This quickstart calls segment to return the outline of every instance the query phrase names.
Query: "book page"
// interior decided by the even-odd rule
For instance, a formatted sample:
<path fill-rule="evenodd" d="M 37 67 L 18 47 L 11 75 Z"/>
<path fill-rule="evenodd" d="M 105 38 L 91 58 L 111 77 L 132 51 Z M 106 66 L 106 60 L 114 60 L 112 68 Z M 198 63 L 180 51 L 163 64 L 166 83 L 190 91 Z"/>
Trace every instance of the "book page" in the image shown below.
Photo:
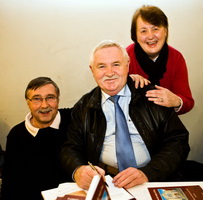
<path fill-rule="evenodd" d="M 100 176 L 99 175 L 95 175 L 91 183 L 91 185 L 88 191 L 87 195 L 86 200 L 91 200 L 98 185 L 100 178 Z"/>
<path fill-rule="evenodd" d="M 106 182 L 108 185 L 108 187 L 107 188 L 109 193 L 112 200 L 126 200 L 135 199 L 132 195 L 123 188 L 119 188 L 114 186 L 114 184 L 112 182 L 113 178 L 109 175 L 106 175 L 105 178 L 106 178 Z"/>
<path fill-rule="evenodd" d="M 58 184 L 60 185 L 56 188 L 48 190 L 42 191 L 41 193 L 44 199 L 45 200 L 56 200 L 58 196 L 59 197 L 62 197 L 68 194 L 70 194 L 82 196 L 86 196 L 87 191 L 82 189 L 83 188 L 80 188 L 76 183 L 70 182 L 66 182 L 68 183 L 64 183 Z"/>
<path fill-rule="evenodd" d="M 41 192 L 41 194 L 44 200 L 56 200 L 57 196 L 57 188 L 52 189 L 46 190 Z"/>
<path fill-rule="evenodd" d="M 95 175 L 91 183 L 91 184 L 87 193 L 86 200 L 94 200 L 98 199 L 105 200 L 111 200 L 110 195 L 109 195 L 107 187 L 105 183 L 104 178 L 99 175 Z"/>
<path fill-rule="evenodd" d="M 75 183 L 61 183 L 63 184 L 59 184 L 57 194 L 58 197 L 62 197 L 66 195 L 67 194 L 69 194 L 76 193 L 74 194 L 79 193 L 77 194 L 81 193 L 83 194 L 87 192 L 81 188 Z"/>

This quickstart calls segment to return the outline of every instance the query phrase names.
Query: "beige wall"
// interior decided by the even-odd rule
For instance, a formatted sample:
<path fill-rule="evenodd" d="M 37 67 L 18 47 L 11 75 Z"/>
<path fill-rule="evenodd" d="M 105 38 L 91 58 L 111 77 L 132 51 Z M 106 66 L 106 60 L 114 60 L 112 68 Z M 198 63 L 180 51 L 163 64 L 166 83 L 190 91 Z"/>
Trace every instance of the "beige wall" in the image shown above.
<path fill-rule="evenodd" d="M 149 1 L 145 0 L 100 0 L 102 1 L 93 0 L 0 0 L 0 95 L 0 142 L 5 148 L 6 136 L 12 127 L 23 120 L 25 115 L 28 111 L 24 98 L 24 90 L 30 80 L 38 76 L 49 76 L 58 83 L 61 89 L 61 107 L 71 107 L 78 100 L 80 96 L 88 91 L 95 86 L 92 76 L 88 67 L 88 59 L 90 51 L 100 40 L 107 39 L 115 39 L 122 43 L 126 46 L 131 43 L 130 34 L 130 28 L 131 18 L 135 9 L 144 4 L 150 4 L 158 6 L 163 9 L 169 19 L 169 44 L 181 51 L 186 59 L 188 66 L 190 84 L 196 103 L 194 109 L 189 113 L 180 117 L 190 132 L 190 143 L 192 149 L 189 158 L 203 162 L 203 133 L 202 129 L 203 125 L 203 107 L 202 103 L 203 95 L 202 89 L 203 85 L 202 71 L 203 61 L 203 39 L 202 35 L 203 31 L 203 0 L 153 0 Z"/>

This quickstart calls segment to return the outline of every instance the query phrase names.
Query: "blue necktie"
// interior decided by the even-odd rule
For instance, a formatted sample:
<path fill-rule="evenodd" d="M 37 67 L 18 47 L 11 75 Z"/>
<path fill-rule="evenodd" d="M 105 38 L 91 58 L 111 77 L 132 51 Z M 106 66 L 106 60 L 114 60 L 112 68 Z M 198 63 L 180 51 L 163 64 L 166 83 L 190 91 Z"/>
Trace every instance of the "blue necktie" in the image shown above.
<path fill-rule="evenodd" d="M 115 116 L 116 128 L 115 132 L 116 144 L 116 153 L 119 171 L 121 171 L 129 167 L 137 167 L 132 144 L 129 131 L 128 128 L 126 119 L 122 110 L 118 103 L 119 97 L 121 96 L 116 95 L 109 98 L 111 99 L 109 100 L 113 101 L 113 102 L 115 106 Z"/>

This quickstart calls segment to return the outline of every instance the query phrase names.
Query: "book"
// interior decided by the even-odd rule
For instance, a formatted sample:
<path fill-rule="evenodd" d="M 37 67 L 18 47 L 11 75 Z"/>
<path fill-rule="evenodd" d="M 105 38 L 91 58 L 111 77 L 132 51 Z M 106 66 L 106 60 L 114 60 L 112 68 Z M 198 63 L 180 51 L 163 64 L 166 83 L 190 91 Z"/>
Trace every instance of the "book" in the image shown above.
<path fill-rule="evenodd" d="M 112 181 L 113 179 L 110 175 L 106 175 L 105 178 L 106 182 L 108 185 L 107 189 L 109 192 L 109 193 L 111 200 L 136 200 L 136 198 L 130 193 L 125 189 L 123 188 L 119 188 L 115 186 L 114 185 Z"/>
<path fill-rule="evenodd" d="M 100 175 L 95 175 L 91 183 L 88 191 L 86 191 L 82 189 L 76 185 L 72 185 L 72 187 L 69 185 L 65 183 L 64 184 L 60 184 L 58 188 L 58 194 L 56 200 L 111 200 L 104 180 Z"/>
<path fill-rule="evenodd" d="M 99 175 L 95 175 L 90 185 L 89 189 L 87 193 L 86 200 L 111 200 L 109 193 L 109 192 L 106 185 L 103 177 Z"/>
<path fill-rule="evenodd" d="M 198 185 L 193 185 L 189 186 L 180 186 L 162 187 L 154 187 L 148 188 L 150 194 L 152 198 L 152 200 L 199 200 L 203 199 L 203 189 Z"/>
<path fill-rule="evenodd" d="M 77 184 L 73 183 L 62 183 L 61 185 L 60 183 L 57 189 L 55 198 L 52 199 L 57 200 L 70 200 L 68 199 L 75 200 L 85 200 L 87 193 L 87 191 L 82 189 L 83 188 L 80 188 Z M 42 195 L 46 200 L 45 196 L 46 196 L 45 192 L 48 192 L 49 194 L 49 189 L 48 191 L 44 191 L 43 190 Z M 51 196 L 51 191 L 50 194 Z"/>
<path fill-rule="evenodd" d="M 86 193 L 83 191 L 76 191 L 78 192 L 74 192 L 72 193 L 66 194 L 62 197 L 57 197 L 56 200 L 85 200 L 86 198 Z"/>
<path fill-rule="evenodd" d="M 99 175 L 95 175 L 91 183 L 88 191 L 81 188 L 75 183 L 65 183 L 59 184 L 58 188 L 54 188 L 49 190 L 46 190 L 41 192 L 44 200 L 136 200 L 128 191 L 123 188 L 119 188 L 114 186 L 112 182 L 112 177 L 108 175 L 106 176 L 105 177 L 105 181 L 103 177 Z"/>

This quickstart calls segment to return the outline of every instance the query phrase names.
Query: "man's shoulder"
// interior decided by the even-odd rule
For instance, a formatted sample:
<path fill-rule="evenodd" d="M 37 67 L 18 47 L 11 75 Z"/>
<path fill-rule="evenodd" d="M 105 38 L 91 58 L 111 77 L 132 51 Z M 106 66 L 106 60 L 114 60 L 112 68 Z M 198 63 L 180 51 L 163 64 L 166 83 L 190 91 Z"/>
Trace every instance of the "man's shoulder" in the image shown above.
<path fill-rule="evenodd" d="M 128 76 L 128 80 L 127 83 L 132 93 L 137 93 L 135 92 L 140 93 L 144 95 L 145 95 L 145 93 L 149 90 L 151 90 L 156 89 L 154 85 L 150 84 L 146 85 L 145 84 L 143 88 L 139 87 L 136 89 L 135 86 L 135 80 L 134 82 L 130 76 Z"/>
<path fill-rule="evenodd" d="M 139 101 L 139 105 L 145 105 L 144 106 L 145 110 L 147 107 L 147 112 L 151 110 L 152 112 L 150 113 L 158 114 L 162 115 L 169 114 L 172 112 L 174 112 L 174 109 L 172 108 L 165 107 L 158 105 L 153 102 L 148 100 L 148 97 L 146 97 L 146 93 L 148 90 L 152 90 L 156 89 L 154 85 L 152 84 L 145 85 L 143 88 L 140 87 L 136 89 L 135 86 L 135 82 L 130 80 L 128 80 L 128 85 L 131 91 L 132 95 L 132 101 L 134 102 L 134 106 L 135 104 L 136 106 Z M 136 108 L 140 109 L 143 109 L 143 107 L 141 106 Z"/>
<path fill-rule="evenodd" d="M 25 121 L 23 121 L 19 123 L 14 126 L 11 130 L 19 129 L 20 128 L 25 127 Z"/>
<path fill-rule="evenodd" d="M 64 117 L 68 117 L 70 115 L 72 108 L 62 108 L 58 109 L 58 110 L 62 118 Z"/>
<path fill-rule="evenodd" d="M 20 122 L 20 123 L 16 125 L 12 128 L 11 129 L 8 135 L 8 136 L 17 135 L 22 133 L 22 131 L 27 131 L 26 127 L 25 126 L 25 121 L 24 121 Z"/>
<path fill-rule="evenodd" d="M 76 105 L 79 104 L 87 105 L 87 104 L 89 105 L 99 101 L 101 101 L 101 90 L 98 86 L 96 87 L 89 92 L 85 94 L 80 98 L 76 104 Z"/>
<path fill-rule="evenodd" d="M 59 109 L 59 111 L 61 118 L 60 128 L 59 129 L 64 131 L 67 130 L 68 127 L 71 121 L 71 114 L 72 108 L 63 108 Z"/>

